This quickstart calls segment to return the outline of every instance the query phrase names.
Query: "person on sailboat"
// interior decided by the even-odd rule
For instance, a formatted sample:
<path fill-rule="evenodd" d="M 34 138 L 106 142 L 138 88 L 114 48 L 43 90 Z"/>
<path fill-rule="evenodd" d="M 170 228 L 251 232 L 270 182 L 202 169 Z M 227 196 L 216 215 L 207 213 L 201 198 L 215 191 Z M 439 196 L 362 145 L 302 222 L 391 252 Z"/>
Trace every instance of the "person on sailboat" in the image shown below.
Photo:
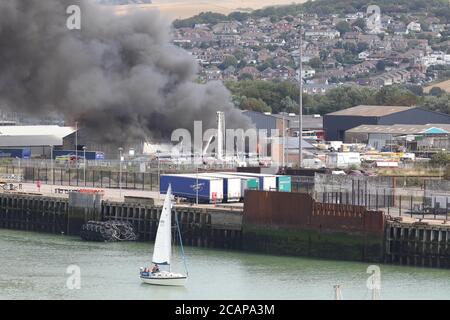
<path fill-rule="evenodd" d="M 160 270 L 158 264 L 155 264 L 152 269 L 151 272 L 154 273 L 158 273 Z"/>

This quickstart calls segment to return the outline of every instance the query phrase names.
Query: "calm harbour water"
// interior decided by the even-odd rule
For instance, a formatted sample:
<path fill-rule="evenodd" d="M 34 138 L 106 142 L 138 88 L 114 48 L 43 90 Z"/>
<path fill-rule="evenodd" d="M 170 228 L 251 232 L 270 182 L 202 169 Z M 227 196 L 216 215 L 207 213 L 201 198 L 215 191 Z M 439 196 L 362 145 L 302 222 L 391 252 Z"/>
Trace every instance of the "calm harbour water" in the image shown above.
<path fill-rule="evenodd" d="M 301 258 L 270 256 L 231 251 L 205 249 L 185 247 L 190 277 L 185 288 L 161 287 L 141 284 L 138 274 L 139 267 L 148 264 L 151 257 L 152 243 L 92 243 L 82 241 L 75 237 L 6 230 L 0 230 L 0 299 L 203 299 L 333 299 L 333 285 L 341 283 L 343 299 L 370 299 L 370 293 L 366 286 L 368 263 L 341 262 Z M 381 299 L 450 299 L 450 270 L 428 269 L 381 265 Z M 81 290 L 69 290 L 66 286 L 67 277 L 66 268 L 73 263 L 81 267 Z M 184 270 L 181 262 L 176 260 L 175 272 Z"/>

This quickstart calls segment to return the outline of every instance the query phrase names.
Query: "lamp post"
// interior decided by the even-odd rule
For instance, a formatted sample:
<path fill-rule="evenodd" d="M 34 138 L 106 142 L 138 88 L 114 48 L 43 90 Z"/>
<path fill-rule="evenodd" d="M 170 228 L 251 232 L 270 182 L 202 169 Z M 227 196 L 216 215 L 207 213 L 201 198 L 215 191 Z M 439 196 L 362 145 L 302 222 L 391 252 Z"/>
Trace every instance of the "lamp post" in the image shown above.
<path fill-rule="evenodd" d="M 19 184 L 22 180 L 21 165 L 21 164 L 20 160 L 21 161 L 20 157 L 16 157 L 18 160 L 18 176 Z"/>
<path fill-rule="evenodd" d="M 198 159 L 196 160 L 195 158 L 197 154 L 194 153 L 194 160 L 196 164 L 196 203 L 198 206 L 199 200 L 199 185 L 198 180 L 199 168 Z"/>
<path fill-rule="evenodd" d="M 83 146 L 83 151 L 84 163 L 83 168 L 84 166 L 84 175 L 83 173 L 84 179 L 84 183 L 86 187 L 86 146 Z"/>
<path fill-rule="evenodd" d="M 282 166 L 284 169 L 285 165 L 285 140 L 286 142 L 285 136 L 286 132 L 285 131 L 285 115 L 283 112 L 282 125 L 283 137 L 282 135 L 283 140 L 282 147 L 283 145 L 282 156 Z"/>
<path fill-rule="evenodd" d="M 75 148 L 76 156 L 75 158 L 77 166 L 77 171 L 78 169 L 78 123 L 76 120 L 75 125 Z M 77 174 L 77 181 L 78 179 L 78 172 Z"/>
<path fill-rule="evenodd" d="M 51 168 L 52 184 L 54 184 L 54 170 L 53 155 L 53 150 L 54 146 L 52 145 L 50 145 L 50 149 L 51 153 L 50 157 L 52 158 L 50 160 L 51 164 Z"/>
<path fill-rule="evenodd" d="M 123 148 L 121 147 L 117 150 L 119 150 L 119 191 L 120 199 L 122 196 L 122 154 Z"/>
<path fill-rule="evenodd" d="M 303 155 L 302 154 L 302 145 L 303 117 L 303 104 L 302 100 L 303 94 L 303 79 L 302 74 L 303 70 L 302 65 L 302 58 L 303 54 L 302 49 L 303 42 L 302 41 L 302 28 L 300 25 L 299 46 L 299 168 L 303 167 L 302 166 Z"/>
<path fill-rule="evenodd" d="M 160 180 L 160 150 L 158 150 L 156 151 L 157 155 L 157 177 L 158 181 L 159 189 L 161 189 Z M 161 193 L 162 192 L 158 192 L 159 198 L 160 200 Z"/>

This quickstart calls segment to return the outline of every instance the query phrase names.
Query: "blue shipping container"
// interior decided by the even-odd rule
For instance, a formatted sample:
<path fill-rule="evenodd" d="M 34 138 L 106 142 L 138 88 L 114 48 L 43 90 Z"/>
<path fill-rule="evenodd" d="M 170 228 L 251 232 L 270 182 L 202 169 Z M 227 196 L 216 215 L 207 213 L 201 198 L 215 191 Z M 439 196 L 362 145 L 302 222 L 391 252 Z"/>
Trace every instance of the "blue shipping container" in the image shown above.
<path fill-rule="evenodd" d="M 223 198 L 223 179 L 218 179 L 198 176 L 198 186 L 197 183 L 197 179 L 195 175 L 160 175 L 160 193 L 166 194 L 167 190 L 170 183 L 172 187 L 172 192 L 174 196 L 185 198 L 192 201 L 195 201 L 197 197 L 197 185 L 198 187 L 198 196 L 199 202 L 207 203 L 218 202 L 222 202 Z"/>

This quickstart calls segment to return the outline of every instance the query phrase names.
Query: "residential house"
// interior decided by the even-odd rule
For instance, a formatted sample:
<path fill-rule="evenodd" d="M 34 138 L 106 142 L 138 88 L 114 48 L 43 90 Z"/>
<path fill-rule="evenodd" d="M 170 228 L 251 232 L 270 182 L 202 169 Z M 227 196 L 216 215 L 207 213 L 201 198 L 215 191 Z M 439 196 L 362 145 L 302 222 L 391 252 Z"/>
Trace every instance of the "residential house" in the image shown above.
<path fill-rule="evenodd" d="M 314 77 L 316 73 L 316 70 L 309 66 L 303 66 L 302 71 L 302 79 L 310 79 Z M 296 72 L 297 74 L 298 76 L 298 72 Z"/>
<path fill-rule="evenodd" d="M 222 80 L 222 74 L 221 70 L 214 66 L 209 68 L 204 69 L 205 80 L 208 81 Z"/>
<path fill-rule="evenodd" d="M 286 80 L 295 78 L 297 73 L 294 69 L 288 66 L 283 66 L 277 69 L 278 77 L 279 78 Z"/>
<path fill-rule="evenodd" d="M 239 71 L 239 76 L 242 76 L 244 74 L 248 74 L 252 76 L 254 80 L 255 79 L 259 79 L 260 77 L 260 73 L 255 67 L 249 66 L 247 66 L 243 68 Z"/>
<path fill-rule="evenodd" d="M 314 40 L 323 39 L 332 39 L 339 38 L 340 36 L 340 32 L 336 30 L 330 30 L 311 30 L 305 31 L 305 38 L 308 39 L 316 39 Z"/>
<path fill-rule="evenodd" d="M 260 78 L 263 80 L 272 80 L 278 77 L 278 75 L 277 71 L 269 67 L 268 67 L 260 73 Z"/>
<path fill-rule="evenodd" d="M 213 26 L 212 29 L 213 33 L 218 34 L 238 34 L 240 29 L 241 25 L 240 23 L 236 21 L 231 21 L 233 22 L 221 22 Z"/>
<path fill-rule="evenodd" d="M 303 92 L 307 94 L 319 94 L 323 95 L 324 94 L 331 89 L 337 88 L 337 85 L 335 84 L 327 84 L 313 83 L 303 84 Z"/>
<path fill-rule="evenodd" d="M 407 33 L 414 32 L 421 32 L 421 27 L 420 23 L 416 22 L 413 21 L 408 24 L 406 30 L 407 28 Z"/>

